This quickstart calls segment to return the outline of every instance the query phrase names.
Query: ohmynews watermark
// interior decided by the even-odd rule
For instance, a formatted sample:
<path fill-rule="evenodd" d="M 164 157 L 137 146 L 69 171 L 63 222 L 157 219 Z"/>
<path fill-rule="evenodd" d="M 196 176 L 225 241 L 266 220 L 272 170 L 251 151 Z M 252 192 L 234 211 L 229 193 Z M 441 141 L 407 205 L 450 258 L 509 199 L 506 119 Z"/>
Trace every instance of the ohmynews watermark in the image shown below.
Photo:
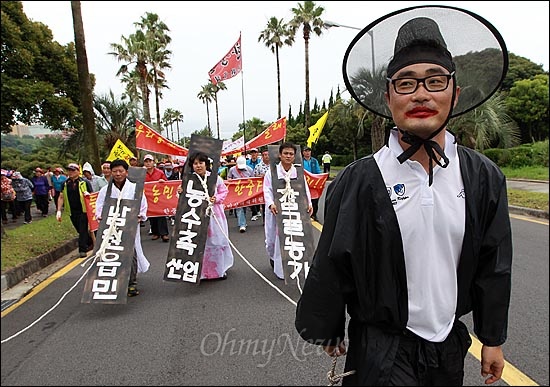
<path fill-rule="evenodd" d="M 305 361 L 308 356 L 318 356 L 322 355 L 327 356 L 323 349 L 322 342 L 318 345 L 303 340 L 297 335 L 292 336 L 287 333 L 282 334 L 275 338 L 265 339 L 260 339 L 240 338 L 236 337 L 236 329 L 232 328 L 224 334 L 217 332 L 208 333 L 201 341 L 200 350 L 202 355 L 207 356 L 252 356 L 261 358 L 261 362 L 257 364 L 257 367 L 262 368 L 268 365 L 272 359 L 281 356 L 290 356 L 295 360 L 301 362 Z"/>

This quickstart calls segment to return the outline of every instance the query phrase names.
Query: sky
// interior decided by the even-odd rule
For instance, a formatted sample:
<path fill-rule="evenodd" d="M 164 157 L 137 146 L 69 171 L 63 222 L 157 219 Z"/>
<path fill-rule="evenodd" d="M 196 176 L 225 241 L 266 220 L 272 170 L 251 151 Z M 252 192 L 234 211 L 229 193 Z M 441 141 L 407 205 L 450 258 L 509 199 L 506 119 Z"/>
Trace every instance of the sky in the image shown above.
<path fill-rule="evenodd" d="M 256 117 L 268 124 L 278 119 L 276 57 L 258 38 L 272 16 L 288 22 L 293 16 L 291 9 L 298 6 L 299 1 L 169 1 L 81 1 L 81 7 L 89 68 L 96 78 L 95 94 L 102 95 L 113 92 L 118 99 L 125 89 L 116 74 L 122 63 L 109 53 L 111 43 L 121 43 L 121 37 L 135 33 L 135 25 L 146 12 L 156 13 L 169 28 L 172 41 L 168 48 L 172 53 L 170 60 L 172 68 L 166 71 L 166 78 L 169 89 L 165 89 L 160 103 L 161 117 L 167 107 L 183 113 L 184 121 L 179 124 L 180 134 L 186 136 L 207 126 L 206 105 L 196 96 L 209 81 L 208 72 L 226 54 L 241 35 L 242 59 L 243 72 L 225 82 L 227 89 L 218 93 L 220 139 L 229 139 L 237 130 L 240 123 Z M 325 7 L 321 19 L 343 25 L 325 30 L 321 36 L 312 35 L 309 46 L 310 107 L 316 100 L 321 107 L 338 88 L 345 90 L 342 72 L 342 64 L 345 52 L 359 30 L 388 13 L 416 5 L 451 5 L 476 13 L 493 24 L 503 37 L 508 51 L 542 65 L 545 71 L 549 71 L 549 1 L 518 1 L 500 2 L 478 1 L 423 1 L 315 1 L 316 5 Z M 304 41 L 300 30 L 297 34 L 293 46 L 283 46 L 280 50 L 281 94 L 282 116 L 287 116 L 290 105 L 294 116 L 299 112 L 300 104 L 305 101 L 305 63 Z M 30 20 L 43 23 L 50 28 L 56 41 L 63 45 L 75 40 L 70 1 L 23 1 L 23 11 Z M 215 108 L 212 103 L 209 108 L 212 133 L 217 136 Z M 155 118 L 155 105 L 153 96 L 150 102 L 151 116 Z"/>

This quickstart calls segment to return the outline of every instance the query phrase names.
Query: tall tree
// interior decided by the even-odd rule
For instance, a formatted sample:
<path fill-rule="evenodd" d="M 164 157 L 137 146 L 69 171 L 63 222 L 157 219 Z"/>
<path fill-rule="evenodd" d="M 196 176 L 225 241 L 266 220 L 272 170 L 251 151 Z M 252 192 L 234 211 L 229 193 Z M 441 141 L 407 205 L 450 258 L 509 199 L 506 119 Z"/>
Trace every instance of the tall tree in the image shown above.
<path fill-rule="evenodd" d="M 161 126 L 160 107 L 161 89 L 167 87 L 164 70 L 172 67 L 168 61 L 172 52 L 166 48 L 171 41 L 171 37 L 167 34 L 170 30 L 164 22 L 160 21 L 158 15 L 154 13 L 146 12 L 145 16 L 142 16 L 140 21 L 133 24 L 145 32 L 148 62 L 148 64 L 152 66 L 150 74 L 152 79 L 152 84 L 155 95 L 155 104 L 158 129 L 160 130 Z"/>
<path fill-rule="evenodd" d="M 41 123 L 53 130 L 66 130 L 82 125 L 75 47 L 73 41 L 63 46 L 53 40 L 53 35 L 50 29 L 42 23 L 30 21 L 23 12 L 22 1 L 1 1 L 1 8 L 1 80 L 0 84 L 1 90 L 0 129 L 2 133 L 10 133 L 12 125 L 19 123 L 30 124 Z"/>
<path fill-rule="evenodd" d="M 94 120 L 92 85 L 89 72 L 85 41 L 85 36 L 82 18 L 80 1 L 71 1 L 75 41 L 80 94 L 81 96 L 81 107 L 83 118 L 83 128 L 86 135 L 85 141 L 83 145 L 87 150 L 87 157 L 94 169 L 99 171 L 101 167 L 101 162 L 99 156 L 99 152 L 98 143 Z"/>
<path fill-rule="evenodd" d="M 111 43 L 110 46 L 113 51 L 107 54 L 115 56 L 118 61 L 123 63 L 117 72 L 117 76 L 123 76 L 129 72 L 136 71 L 139 75 L 139 86 L 142 102 L 144 118 L 146 124 L 151 125 L 151 118 L 149 102 L 148 73 L 147 65 L 148 59 L 147 37 L 143 31 L 139 30 L 127 37 L 123 36 L 121 38 L 122 43 Z M 133 69 L 128 68 L 133 64 L 135 64 Z"/>
<path fill-rule="evenodd" d="M 206 105 L 207 117 L 207 126 L 209 133 L 210 137 L 212 137 L 212 132 L 210 122 L 209 109 L 209 105 L 213 100 L 214 94 L 213 96 L 213 91 L 210 85 L 211 85 L 210 79 L 206 85 L 203 85 L 201 90 L 198 94 L 197 97 Z"/>
<path fill-rule="evenodd" d="M 271 17 L 268 22 L 266 28 L 263 30 L 258 38 L 258 42 L 263 41 L 266 47 L 270 49 L 273 54 L 274 52 L 276 59 L 278 106 L 278 118 L 281 118 L 282 114 L 281 105 L 281 81 L 280 70 L 279 49 L 284 45 L 292 46 L 294 42 L 294 36 L 291 32 L 286 23 L 284 23 L 282 18 L 278 19 L 275 17 Z"/>
<path fill-rule="evenodd" d="M 224 82 L 220 81 L 215 84 L 211 83 L 210 86 L 212 90 L 213 94 L 213 98 L 215 103 L 216 112 L 217 130 L 217 139 L 220 139 L 219 115 L 218 100 L 218 92 L 221 90 L 227 90 L 227 88 Z"/>
<path fill-rule="evenodd" d="M 323 6 L 318 6 L 312 1 L 304 1 L 303 4 L 299 3 L 297 8 L 293 8 L 291 9 L 294 15 L 292 19 L 289 23 L 291 33 L 293 37 L 301 26 L 302 27 L 305 46 L 305 104 L 304 108 L 305 120 L 305 130 L 308 131 L 310 124 L 310 108 L 309 85 L 309 42 L 312 31 L 318 36 L 322 35 L 322 29 L 327 28 L 324 24 L 321 16 L 324 10 Z"/>

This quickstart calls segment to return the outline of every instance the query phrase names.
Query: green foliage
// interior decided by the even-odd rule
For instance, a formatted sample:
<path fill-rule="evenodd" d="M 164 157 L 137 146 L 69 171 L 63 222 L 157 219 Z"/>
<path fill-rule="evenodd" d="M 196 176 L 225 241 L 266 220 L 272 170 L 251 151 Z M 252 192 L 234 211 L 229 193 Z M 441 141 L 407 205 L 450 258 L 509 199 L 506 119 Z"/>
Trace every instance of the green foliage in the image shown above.
<path fill-rule="evenodd" d="M 53 35 L 50 29 L 42 23 L 30 21 L 23 12 L 22 2 L 18 1 L 1 1 L 2 21 L 1 36 L 2 48 L 1 117 L 0 132 L 9 133 L 12 126 L 19 122 L 31 124 L 39 120 L 54 131 L 82 125 L 79 111 L 80 102 L 75 48 L 73 43 L 63 46 L 53 40 Z"/>
<path fill-rule="evenodd" d="M 64 169 L 69 162 L 79 162 L 70 151 L 62 156 L 63 141 L 61 136 L 47 136 L 41 139 L 25 136 L 21 138 L 11 135 L 2 135 L 1 168 L 20 171 L 22 175 L 29 178 L 33 176 L 33 170 L 37 167 L 45 168 L 49 166 L 53 168 L 60 166 Z"/>
<path fill-rule="evenodd" d="M 6 230 L 6 235 L 2 238 L 1 261 L 1 268 L 2 274 L 6 270 L 17 266 L 32 257 L 38 256 L 46 252 L 51 251 L 68 241 L 78 236 L 69 218 L 67 217 L 63 218 L 62 222 L 57 222 L 54 215 L 46 218 L 34 219 L 31 224 L 23 225 L 10 230 Z"/>
<path fill-rule="evenodd" d="M 506 105 L 511 116 L 519 122 L 524 124 L 528 131 L 524 136 L 524 140 L 528 141 L 537 140 L 541 140 L 548 137 L 549 86 L 549 78 L 547 74 L 545 75 L 537 75 L 531 79 L 518 80 L 513 85 L 506 100 Z M 543 121 L 546 121 L 545 130 L 532 130 L 539 128 L 533 124 Z"/>
<path fill-rule="evenodd" d="M 509 66 L 508 71 L 501 87 L 501 89 L 505 91 L 509 91 L 512 87 L 516 81 L 527 79 L 530 79 L 535 76 L 541 74 L 548 74 L 544 70 L 542 64 L 536 64 L 528 59 L 514 54 L 509 52 Z"/>
<path fill-rule="evenodd" d="M 548 146 L 548 140 L 532 144 L 524 144 L 516 147 L 505 149 L 499 149 L 493 148 L 485 150 L 483 153 L 500 167 L 504 167 L 519 168 L 529 166 L 543 166 L 548 167 L 548 159 L 549 155 Z"/>

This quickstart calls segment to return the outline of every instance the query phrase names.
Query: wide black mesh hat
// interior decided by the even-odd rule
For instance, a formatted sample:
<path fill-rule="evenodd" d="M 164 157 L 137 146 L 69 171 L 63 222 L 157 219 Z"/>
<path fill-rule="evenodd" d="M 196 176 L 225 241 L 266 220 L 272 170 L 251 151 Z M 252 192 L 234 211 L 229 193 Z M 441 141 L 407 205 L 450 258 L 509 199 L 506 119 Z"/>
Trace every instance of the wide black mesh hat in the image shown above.
<path fill-rule="evenodd" d="M 355 37 L 346 51 L 343 63 L 343 77 L 347 88 L 353 98 L 370 111 L 387 118 L 392 118 L 384 97 L 387 79 L 403 67 L 417 63 L 433 63 L 441 65 L 450 72 L 455 71 L 455 78 L 461 90 L 457 105 L 451 113 L 451 117 L 457 116 L 478 107 L 495 93 L 505 77 L 508 67 L 508 53 L 502 36 L 488 21 L 476 14 L 456 7 L 431 5 L 412 7 L 397 11 L 382 17 L 367 26 Z"/>

